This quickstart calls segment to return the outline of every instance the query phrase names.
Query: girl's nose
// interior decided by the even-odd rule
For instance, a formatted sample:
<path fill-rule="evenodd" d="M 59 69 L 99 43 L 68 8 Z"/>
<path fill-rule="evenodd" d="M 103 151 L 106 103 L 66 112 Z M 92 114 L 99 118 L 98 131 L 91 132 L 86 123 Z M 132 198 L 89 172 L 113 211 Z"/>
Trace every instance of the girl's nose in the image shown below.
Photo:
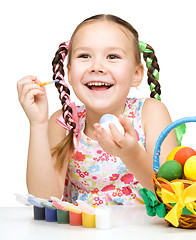
<path fill-rule="evenodd" d="M 106 71 L 105 67 L 104 67 L 103 63 L 96 61 L 95 60 L 92 64 L 92 66 L 90 68 L 90 72 L 93 73 L 105 73 Z"/>

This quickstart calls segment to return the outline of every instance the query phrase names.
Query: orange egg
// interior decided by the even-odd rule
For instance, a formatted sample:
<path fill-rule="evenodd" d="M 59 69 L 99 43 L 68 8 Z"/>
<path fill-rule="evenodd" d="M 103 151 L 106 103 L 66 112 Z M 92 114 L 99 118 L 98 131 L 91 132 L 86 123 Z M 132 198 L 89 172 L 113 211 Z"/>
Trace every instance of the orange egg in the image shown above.
<path fill-rule="evenodd" d="M 171 186 L 171 185 L 164 183 L 159 184 L 161 185 L 161 188 L 163 188 L 171 192 L 174 192 Z"/>
<path fill-rule="evenodd" d="M 196 155 L 196 151 L 193 149 L 189 147 L 184 147 L 180 149 L 176 152 L 176 153 L 174 157 L 174 160 L 178 161 L 181 164 L 182 168 L 187 160 L 188 159 L 192 156 Z"/>
<path fill-rule="evenodd" d="M 173 160 L 174 160 L 174 155 L 175 157 L 176 152 L 182 148 L 185 148 L 187 146 L 179 146 L 177 147 L 170 152 L 166 159 L 166 161 Z"/>

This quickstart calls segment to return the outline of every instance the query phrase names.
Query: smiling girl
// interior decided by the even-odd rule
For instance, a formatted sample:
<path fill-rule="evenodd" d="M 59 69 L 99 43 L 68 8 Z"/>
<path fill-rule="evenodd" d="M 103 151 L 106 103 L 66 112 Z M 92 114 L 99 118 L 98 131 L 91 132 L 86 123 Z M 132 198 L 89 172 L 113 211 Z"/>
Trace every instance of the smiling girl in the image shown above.
<path fill-rule="evenodd" d="M 58 80 L 55 84 L 59 92 L 63 108 L 55 112 L 48 121 L 47 97 L 44 87 L 39 86 L 40 81 L 34 76 L 26 76 L 18 82 L 18 92 L 20 102 L 30 122 L 30 138 L 27 168 L 27 186 L 30 193 L 38 197 L 47 198 L 51 196 L 62 198 L 67 201 L 74 202 L 78 199 L 83 200 L 95 205 L 106 204 L 139 204 L 143 202 L 138 190 L 143 186 L 151 190 L 152 162 L 153 152 L 156 140 L 161 132 L 171 121 L 167 108 L 160 102 L 160 85 L 157 78 L 159 69 L 154 51 L 150 46 L 139 41 L 137 32 L 129 23 L 113 15 L 97 15 L 83 21 L 75 30 L 69 44 L 65 42 L 60 45 L 53 61 L 54 80 Z M 144 70 L 141 60 L 140 51 L 142 51 L 148 67 L 148 82 L 152 91 L 150 99 L 138 98 L 126 98 L 132 87 L 138 87 L 142 81 Z M 109 124 L 112 135 L 108 135 L 100 125 L 99 121 L 103 114 L 109 113 L 117 116 L 125 131 L 123 136 L 113 124 Z M 68 80 L 78 98 L 84 105 L 76 107 L 70 100 L 70 93 L 69 88 L 64 79 L 64 58 L 68 54 L 67 70 L 68 74 Z M 176 139 L 173 131 L 164 142 L 160 159 L 161 164 L 170 151 L 176 147 Z"/>

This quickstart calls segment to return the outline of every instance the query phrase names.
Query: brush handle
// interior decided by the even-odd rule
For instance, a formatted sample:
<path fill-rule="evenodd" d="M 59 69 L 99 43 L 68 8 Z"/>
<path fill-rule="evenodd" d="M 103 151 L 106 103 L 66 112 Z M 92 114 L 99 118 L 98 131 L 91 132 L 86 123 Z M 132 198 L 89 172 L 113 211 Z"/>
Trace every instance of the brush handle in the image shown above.
<path fill-rule="evenodd" d="M 40 83 L 39 86 L 43 86 L 53 83 L 53 81 L 49 81 L 49 82 Z"/>

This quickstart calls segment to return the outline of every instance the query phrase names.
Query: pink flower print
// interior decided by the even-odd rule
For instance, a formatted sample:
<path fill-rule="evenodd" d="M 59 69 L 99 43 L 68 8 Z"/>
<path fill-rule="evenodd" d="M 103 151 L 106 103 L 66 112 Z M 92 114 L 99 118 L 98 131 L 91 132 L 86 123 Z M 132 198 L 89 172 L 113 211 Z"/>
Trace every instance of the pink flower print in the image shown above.
<path fill-rule="evenodd" d="M 99 197 L 94 197 L 95 202 L 96 201 L 99 201 Z"/>
<path fill-rule="evenodd" d="M 116 191 L 115 193 L 114 191 L 112 194 L 113 197 L 116 197 L 117 195 Z"/>
<path fill-rule="evenodd" d="M 119 179 L 126 184 L 130 184 L 131 181 L 132 183 L 134 178 L 133 175 L 131 173 L 127 173 L 129 174 L 126 174 Z"/>
<path fill-rule="evenodd" d="M 82 182 L 82 184 L 86 185 L 84 186 L 89 186 L 89 184 L 85 181 Z"/>
<path fill-rule="evenodd" d="M 75 154 L 74 159 L 78 161 L 83 161 L 85 159 L 85 155 L 84 155 L 80 152 L 78 150 Z"/>
<path fill-rule="evenodd" d="M 136 117 L 134 113 L 135 112 L 130 112 L 130 114 L 128 116 L 132 118 L 135 118 Z"/>
<path fill-rule="evenodd" d="M 118 179 L 119 178 L 119 174 L 112 174 L 112 177 L 109 177 L 110 181 L 114 181 Z"/>
<path fill-rule="evenodd" d="M 98 193 L 99 192 L 98 188 L 96 188 L 92 190 L 91 193 L 94 194 Z"/>
<path fill-rule="evenodd" d="M 101 191 L 104 192 L 108 191 L 113 190 L 115 189 L 115 185 L 114 185 L 110 184 L 112 185 L 108 185 L 104 187 Z"/>
<path fill-rule="evenodd" d="M 122 189 L 122 193 L 126 196 L 127 196 L 132 194 L 132 190 L 128 185 L 127 187 L 123 187 Z"/>
<path fill-rule="evenodd" d="M 101 200 L 100 199 L 99 204 L 103 204 L 103 200 Z"/>
<path fill-rule="evenodd" d="M 85 114 L 85 109 L 84 111 L 78 112 L 78 117 L 80 118 L 84 118 Z"/>
<path fill-rule="evenodd" d="M 118 196 L 121 197 L 123 195 L 122 192 L 118 192 Z"/>
<path fill-rule="evenodd" d="M 89 176 L 89 173 L 85 171 L 85 172 L 82 173 L 86 176 Z"/>
<path fill-rule="evenodd" d="M 83 174 L 79 174 L 80 177 L 83 178 L 86 176 Z"/>
<path fill-rule="evenodd" d="M 81 171 L 82 170 L 77 169 L 76 168 L 76 173 L 79 173 L 80 175 Z"/>
<path fill-rule="evenodd" d="M 100 154 L 103 152 L 101 150 L 97 150 L 97 153 Z"/>
<path fill-rule="evenodd" d="M 92 179 L 95 180 L 98 178 L 95 176 L 93 176 Z"/>
<path fill-rule="evenodd" d="M 137 99 L 134 99 L 132 104 L 136 103 Z"/>

